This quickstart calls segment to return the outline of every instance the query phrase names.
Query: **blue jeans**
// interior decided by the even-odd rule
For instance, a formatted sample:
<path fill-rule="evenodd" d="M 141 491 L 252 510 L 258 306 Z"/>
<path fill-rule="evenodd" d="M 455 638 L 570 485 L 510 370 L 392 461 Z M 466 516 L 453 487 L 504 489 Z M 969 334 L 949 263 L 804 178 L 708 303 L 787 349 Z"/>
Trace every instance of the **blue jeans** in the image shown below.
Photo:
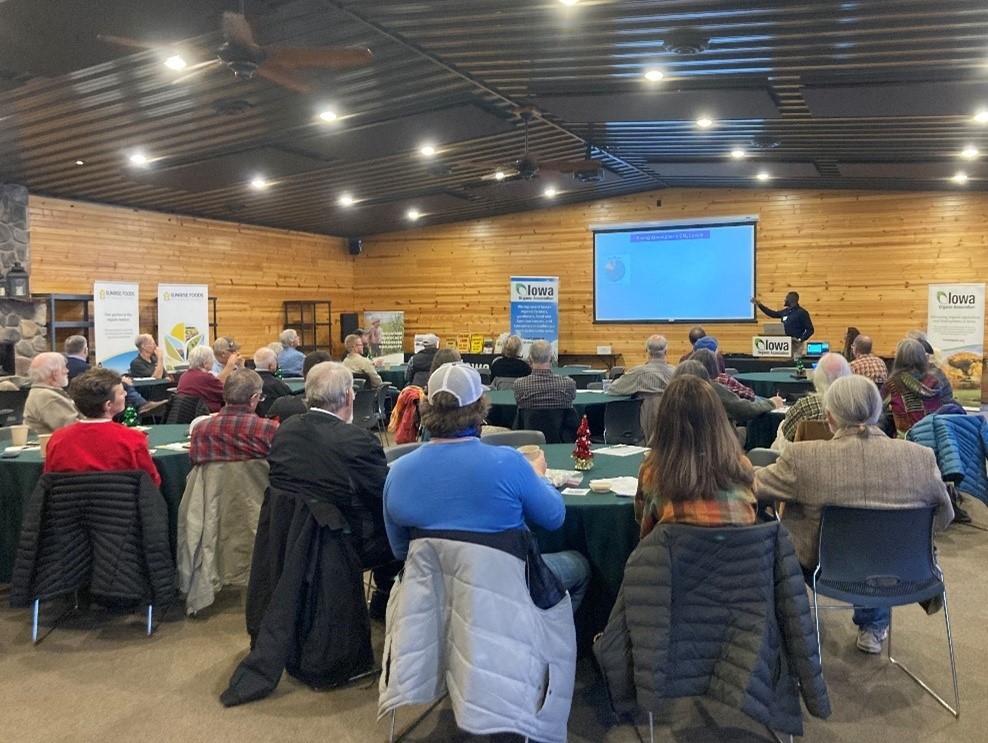
<path fill-rule="evenodd" d="M 581 553 L 571 550 L 561 552 L 542 554 L 543 561 L 549 569 L 560 581 L 569 592 L 571 599 L 573 612 L 576 612 L 586 592 L 590 577 L 590 566 L 586 558 Z"/>
<path fill-rule="evenodd" d="M 886 608 L 867 608 L 854 606 L 853 621 L 860 629 L 883 630 L 888 628 L 890 624 L 890 609 Z"/>

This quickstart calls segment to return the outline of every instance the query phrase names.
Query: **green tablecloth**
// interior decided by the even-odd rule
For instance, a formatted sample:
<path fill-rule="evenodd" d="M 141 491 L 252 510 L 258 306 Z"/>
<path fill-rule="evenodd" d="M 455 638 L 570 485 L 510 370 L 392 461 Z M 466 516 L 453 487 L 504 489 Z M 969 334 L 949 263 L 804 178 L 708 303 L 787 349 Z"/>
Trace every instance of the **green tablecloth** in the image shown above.
<path fill-rule="evenodd" d="M 797 379 L 789 372 L 753 372 L 738 374 L 734 378 L 754 390 L 757 395 L 764 397 L 771 397 L 776 395 L 778 383 L 789 383 L 799 385 L 805 385 L 808 391 L 812 389 L 812 379 Z"/>
<path fill-rule="evenodd" d="M 22 452 L 16 459 L 0 459 L 0 582 L 9 582 L 15 558 L 24 504 L 30 495 L 42 473 L 43 462 L 38 450 Z M 169 519 L 169 538 L 174 556 L 176 545 L 178 507 L 184 492 L 186 478 L 191 469 L 188 451 L 152 450 L 152 457 L 162 477 L 161 491 L 167 503 Z M 189 425 L 158 425 L 151 427 L 148 433 L 151 447 L 185 440 Z"/>
<path fill-rule="evenodd" d="M 300 378 L 289 378 L 283 380 L 284 382 L 294 394 L 301 394 L 304 390 L 304 379 Z"/>
<path fill-rule="evenodd" d="M 603 434 L 603 410 L 607 402 L 631 399 L 625 395 L 611 395 L 597 391 L 577 390 L 574 402 L 574 407 L 578 415 L 587 414 L 592 433 Z M 491 410 L 487 420 L 493 425 L 511 428 L 516 415 L 516 405 L 513 390 L 491 390 L 487 394 L 491 404 Z"/>
<path fill-rule="evenodd" d="M 563 496 L 566 506 L 566 518 L 562 529 L 551 532 L 532 526 L 543 553 L 574 549 L 588 558 L 592 569 L 591 583 L 580 612 L 595 632 L 603 629 L 615 600 L 622 581 L 625 563 L 638 542 L 639 528 L 634 518 L 633 499 L 609 494 L 599 495 L 591 493 L 585 496 Z M 598 455 L 593 459 L 594 467 L 583 476 L 583 486 L 587 487 L 590 480 L 621 476 L 636 476 L 644 455 L 637 454 L 625 457 Z M 572 444 L 557 444 L 544 447 L 549 468 L 573 470 Z"/>

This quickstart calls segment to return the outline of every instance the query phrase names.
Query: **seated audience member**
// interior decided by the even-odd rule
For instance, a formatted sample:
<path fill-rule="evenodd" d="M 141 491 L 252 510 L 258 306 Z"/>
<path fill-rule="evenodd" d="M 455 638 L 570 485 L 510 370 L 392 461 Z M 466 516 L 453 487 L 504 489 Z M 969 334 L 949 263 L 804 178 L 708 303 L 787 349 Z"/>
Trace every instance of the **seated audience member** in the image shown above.
<path fill-rule="evenodd" d="M 66 339 L 64 348 L 68 371 L 69 383 L 76 377 L 90 368 L 88 361 L 89 350 L 87 337 L 80 335 L 73 335 Z M 151 413 L 167 406 L 167 401 L 148 402 L 133 386 L 129 377 L 121 376 L 125 392 L 125 406 L 133 406 L 140 415 Z"/>
<path fill-rule="evenodd" d="M 736 433 L 711 383 L 690 375 L 681 375 L 670 382 L 659 404 L 656 425 L 656 435 L 638 473 L 639 486 L 635 498 L 635 516 L 641 527 L 641 538 L 646 537 L 657 523 L 680 523 L 712 527 L 754 524 L 756 517 L 752 485 L 754 475 L 752 465 L 742 452 Z"/>
<path fill-rule="evenodd" d="M 852 373 L 851 367 L 843 356 L 835 353 L 828 353 L 821 356 L 812 374 L 814 392 L 801 398 L 790 407 L 779 427 L 778 434 L 772 448 L 779 451 L 785 448 L 787 444 L 794 441 L 799 422 L 803 420 L 824 420 L 823 397 L 830 385 L 837 379 Z"/>
<path fill-rule="evenodd" d="M 384 488 L 385 521 L 392 550 L 400 560 L 407 555 L 412 529 L 442 530 L 493 533 L 526 528 L 528 521 L 550 530 L 561 528 L 565 518 L 565 507 L 561 495 L 544 476 L 546 464 L 543 456 L 531 463 L 513 448 L 487 445 L 478 438 L 489 407 L 478 371 L 460 362 L 441 365 L 428 381 L 428 397 L 420 402 L 421 423 L 431 432 L 431 440 L 393 463 Z M 574 550 L 541 556 L 548 567 L 570 592 L 574 612 L 580 604 L 591 574 L 587 560 Z"/>
<path fill-rule="evenodd" d="M 854 358 L 853 351 L 853 342 L 861 332 L 855 327 L 849 326 L 846 331 L 843 338 L 844 346 L 842 354 L 849 362 Z"/>
<path fill-rule="evenodd" d="M 86 337 L 81 335 L 72 335 L 65 340 L 64 347 L 64 351 L 68 372 L 68 379 L 70 383 L 75 377 L 90 369 L 88 341 Z"/>
<path fill-rule="evenodd" d="M 461 362 L 462 358 L 460 352 L 454 348 L 439 349 L 433 358 L 432 364 L 430 368 L 430 376 L 441 366 L 446 363 Z"/>
<path fill-rule="evenodd" d="M 787 502 L 781 519 L 789 532 L 804 572 L 811 576 L 817 565 L 821 507 L 825 505 L 890 509 L 937 505 L 936 528 L 941 529 L 951 522 L 953 511 L 932 450 L 911 442 L 888 438 L 877 425 L 882 413 L 882 400 L 874 383 L 860 375 L 850 375 L 835 380 L 825 394 L 823 401 L 826 420 L 834 435 L 833 440 L 800 442 L 787 446 L 775 463 L 755 472 L 755 491 L 759 499 L 773 499 Z M 879 653 L 888 630 L 890 612 L 886 609 L 855 608 L 854 623 L 859 627 L 857 647 L 864 652 Z"/>
<path fill-rule="evenodd" d="M 870 337 L 859 334 L 852 343 L 851 348 L 853 359 L 850 363 L 851 372 L 869 378 L 879 386 L 884 384 L 888 376 L 888 369 L 884 361 L 872 352 L 873 345 Z"/>
<path fill-rule="evenodd" d="M 627 370 L 622 376 L 612 382 L 608 390 L 608 394 L 623 395 L 661 395 L 667 387 L 675 368 L 666 361 L 667 341 L 664 336 L 656 334 L 650 336 L 646 341 L 645 347 L 647 355 L 647 359 L 645 363 Z"/>
<path fill-rule="evenodd" d="M 215 360 L 214 352 L 209 346 L 199 345 L 192 349 L 188 354 L 187 360 L 190 368 L 181 375 L 177 388 L 177 394 L 193 396 L 201 398 L 211 412 L 217 412 L 223 407 L 223 382 L 232 369 L 225 369 L 221 379 L 211 373 Z"/>
<path fill-rule="evenodd" d="M 698 346 L 695 344 L 702 338 L 708 337 L 702 326 L 694 326 L 689 332 L 688 336 L 691 349 L 679 358 L 680 363 L 689 359 L 693 352 L 702 348 L 706 348 L 713 351 L 717 354 L 718 362 L 718 367 L 722 373 L 726 367 L 726 362 L 722 353 L 718 350 L 716 339 L 712 339 L 712 347 L 709 340 Z"/>
<path fill-rule="evenodd" d="M 65 357 L 55 352 L 43 352 L 33 357 L 29 368 L 30 390 L 26 399 L 23 414 L 23 422 L 35 434 L 49 434 L 78 420 L 81 415 L 65 389 L 68 383 L 68 370 Z"/>
<path fill-rule="evenodd" d="M 422 341 L 423 347 L 409 359 L 405 372 L 405 382 L 409 384 L 424 388 L 428 380 L 433 358 L 439 347 L 439 338 L 434 334 L 426 334 Z"/>
<path fill-rule="evenodd" d="M 275 374 L 279 365 L 275 351 L 266 346 L 257 349 L 253 357 L 255 369 L 262 382 L 261 400 L 256 407 L 257 415 L 266 416 L 269 409 L 277 398 L 293 395 L 292 390 L 280 379 Z"/>
<path fill-rule="evenodd" d="M 531 373 L 531 367 L 525 360 L 520 357 L 522 346 L 522 339 L 516 335 L 510 335 L 504 342 L 501 355 L 494 359 L 490 367 L 490 372 L 492 379 L 503 378 L 515 379 L 527 376 Z"/>
<path fill-rule="evenodd" d="M 275 341 L 268 344 L 266 346 L 275 352 L 276 356 L 281 354 L 284 349 L 284 345 L 277 341 Z"/>
<path fill-rule="evenodd" d="M 927 354 L 931 367 L 939 369 L 946 361 L 945 354 L 939 349 L 934 348 L 929 341 L 927 333 L 920 329 L 912 329 L 906 333 L 906 338 L 916 340 L 920 342 Z"/>
<path fill-rule="evenodd" d="M 513 390 L 517 406 L 521 409 L 542 409 L 565 408 L 572 406 L 576 392 L 576 382 L 571 378 L 555 374 L 552 370 L 553 357 L 551 344 L 544 340 L 537 340 L 532 344 L 529 354 L 529 360 L 532 370 L 531 374 L 516 381 Z"/>
<path fill-rule="evenodd" d="M 348 368 L 355 377 L 366 380 L 366 386 L 371 389 L 378 389 L 382 384 L 382 380 L 373 363 L 364 356 L 364 340 L 355 334 L 350 334 L 343 340 L 347 353 L 342 363 Z"/>
<path fill-rule="evenodd" d="M 285 329 L 278 338 L 283 349 L 278 353 L 277 360 L 278 367 L 280 367 L 284 376 L 297 377 L 303 376 L 302 371 L 305 355 L 297 348 L 300 342 L 299 334 L 293 329 Z"/>
<path fill-rule="evenodd" d="M 690 361 L 698 361 L 704 368 L 712 384 L 713 389 L 723 404 L 728 416 L 731 420 L 742 424 L 783 405 L 785 401 L 780 397 L 765 398 L 757 397 L 753 401 L 743 399 L 716 381 L 720 373 L 715 353 L 708 349 L 702 348 L 691 354 Z"/>
<path fill-rule="evenodd" d="M 946 378 L 932 373 L 927 353 L 919 341 L 905 338 L 897 345 L 895 357 L 890 375 L 882 389 L 882 394 L 886 412 L 890 412 L 897 432 L 903 435 L 918 421 L 927 415 L 935 412 L 943 405 L 953 401 L 953 393 Z"/>
<path fill-rule="evenodd" d="M 224 461 L 241 461 L 266 458 L 270 449 L 272 440 L 279 426 L 279 422 L 257 416 L 256 409 L 263 396 L 263 383 L 259 373 L 249 369 L 244 369 L 231 374 L 226 380 L 223 386 L 224 407 L 215 415 L 208 417 L 192 428 L 191 437 L 190 458 L 193 465 Z"/>
<path fill-rule="evenodd" d="M 715 354 L 718 367 L 718 374 L 711 380 L 729 389 L 744 400 L 754 401 L 756 396 L 753 390 L 726 373 L 725 361 L 723 355 L 719 352 L 717 339 L 711 336 L 705 336 L 696 342 L 694 346 L 694 352 L 701 350 L 709 350 Z"/>
<path fill-rule="evenodd" d="M 313 366 L 306 375 L 305 390 L 308 412 L 283 421 L 274 437 L 268 457 L 270 467 L 269 480 L 271 487 L 304 498 L 326 500 L 339 509 L 349 525 L 354 546 L 361 558 L 364 569 L 372 569 L 376 589 L 372 597 L 370 610 L 372 618 L 383 619 L 388 596 L 401 564 L 394 560 L 385 529 L 382 497 L 388 466 L 380 441 L 373 433 L 352 424 L 354 397 L 352 373 L 340 363 L 324 362 Z"/>
<path fill-rule="evenodd" d="M 214 360 L 210 372 L 222 381 L 235 369 L 243 368 L 243 360 L 238 351 L 240 347 L 230 336 L 224 336 L 216 339 L 213 344 L 212 348 L 214 355 Z"/>
<path fill-rule="evenodd" d="M 143 432 L 114 422 L 112 418 L 125 409 L 125 394 L 120 374 L 109 369 L 93 368 L 78 376 L 68 388 L 74 404 L 85 418 L 55 431 L 48 443 L 44 466 L 44 472 L 76 472 L 145 470 L 157 486 L 161 486 L 161 477 L 151 457 L 147 437 Z"/>
<path fill-rule="evenodd" d="M 268 409 L 266 417 L 283 422 L 292 416 L 302 414 L 307 411 L 304 394 L 293 394 L 293 395 L 280 397 L 274 401 Z M 323 362 L 332 360 L 331 356 L 327 351 L 317 350 L 306 355 L 303 365 L 303 376 L 307 377 L 312 367 Z"/>
<path fill-rule="evenodd" d="M 153 336 L 149 334 L 139 334 L 135 340 L 135 344 L 138 350 L 138 355 L 130 362 L 130 376 L 134 378 L 154 378 L 159 379 L 164 376 L 164 357 L 157 345 Z"/>

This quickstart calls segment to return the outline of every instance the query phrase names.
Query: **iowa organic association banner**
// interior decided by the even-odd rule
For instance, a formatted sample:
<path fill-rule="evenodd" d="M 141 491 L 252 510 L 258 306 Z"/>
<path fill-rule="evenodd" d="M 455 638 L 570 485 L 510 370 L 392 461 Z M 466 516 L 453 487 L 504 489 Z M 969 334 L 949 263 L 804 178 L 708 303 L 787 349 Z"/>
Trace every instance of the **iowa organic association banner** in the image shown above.
<path fill-rule="evenodd" d="M 951 381 L 955 397 L 961 404 L 977 406 L 980 402 L 984 361 L 985 285 L 980 284 L 929 285 L 928 320 L 927 332 L 930 344 L 943 353 L 941 367 Z"/>
<path fill-rule="evenodd" d="M 130 361 L 138 354 L 134 342 L 139 332 L 139 323 L 138 284 L 96 281 L 93 286 L 94 334 L 94 350 L 97 364 L 121 372 L 129 370 Z"/>
<path fill-rule="evenodd" d="M 164 363 L 166 370 L 173 371 L 176 366 L 187 364 L 188 351 L 203 343 L 209 343 L 208 332 L 208 285 L 158 284 L 158 347 L 164 354 Z"/>
<path fill-rule="evenodd" d="M 554 357 L 558 359 L 558 302 L 559 282 L 558 277 L 510 277 L 510 323 L 511 333 L 520 336 L 523 342 L 523 356 L 527 356 L 529 347 L 533 341 L 541 339 L 552 343 Z"/>

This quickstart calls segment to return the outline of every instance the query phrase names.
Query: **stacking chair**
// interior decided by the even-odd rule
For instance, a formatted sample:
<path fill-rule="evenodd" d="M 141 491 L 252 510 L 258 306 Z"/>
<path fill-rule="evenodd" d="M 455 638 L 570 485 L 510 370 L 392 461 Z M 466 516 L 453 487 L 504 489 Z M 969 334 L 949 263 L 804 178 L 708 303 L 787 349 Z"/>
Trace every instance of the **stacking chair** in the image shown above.
<path fill-rule="evenodd" d="M 40 602 L 74 594 L 78 606 L 78 591 L 88 587 L 94 600 L 114 607 L 147 604 L 146 632 L 151 636 L 154 605 L 171 605 L 175 592 L 175 566 L 169 545 L 167 505 L 147 473 L 142 471 L 101 471 L 83 473 L 42 475 L 26 504 L 11 586 L 10 601 L 13 607 L 33 606 L 32 641 L 38 643 Z M 66 614 L 55 619 L 56 626 Z"/>
<path fill-rule="evenodd" d="M 415 442 L 391 446 L 385 449 L 386 460 L 389 465 L 401 457 L 417 449 L 424 442 L 419 442 Z"/>
<path fill-rule="evenodd" d="M 369 430 L 375 430 L 378 426 L 380 422 L 377 407 L 377 391 L 370 389 L 362 389 L 355 389 L 354 411 L 353 424 L 359 427 Z"/>
<path fill-rule="evenodd" d="M 352 385 L 355 390 L 360 390 L 364 388 L 367 382 L 366 378 L 354 376 Z"/>
<path fill-rule="evenodd" d="M 550 444 L 559 443 L 574 443 L 576 439 L 576 431 L 579 426 L 580 421 L 573 406 L 568 408 L 534 409 L 518 409 L 512 429 L 516 430 L 539 431 L 545 436 L 545 442 Z"/>
<path fill-rule="evenodd" d="M 611 380 L 615 380 L 624 374 L 625 370 L 625 366 L 614 366 L 609 369 L 607 374 L 607 378 Z"/>
<path fill-rule="evenodd" d="M 819 610 L 850 607 L 831 605 L 820 607 L 817 599 L 821 595 L 859 607 L 889 608 L 888 659 L 900 668 L 955 717 L 959 717 L 959 694 L 945 582 L 934 551 L 933 530 L 935 507 L 900 509 L 882 509 L 824 506 L 821 515 L 818 565 L 812 578 L 813 604 L 819 645 Z M 953 687 L 954 703 L 953 707 L 893 656 L 891 608 L 924 601 L 942 596 Z"/>
<path fill-rule="evenodd" d="M 165 422 L 169 424 L 188 424 L 201 415 L 209 415 L 210 411 L 203 400 L 196 396 L 180 394 L 176 394 L 172 399 L 169 404 Z"/>
<path fill-rule="evenodd" d="M 517 447 L 527 445 L 536 445 L 541 446 L 545 445 L 546 441 L 544 434 L 539 431 L 532 431 L 521 430 L 517 431 L 512 431 L 495 433 L 483 436 L 481 440 L 485 443 L 492 445 Z"/>
<path fill-rule="evenodd" d="M 763 467 L 773 464 L 778 458 L 781 452 L 768 448 L 757 447 L 748 451 L 747 455 L 753 466 L 758 467 Z"/>
<path fill-rule="evenodd" d="M 645 445 L 650 445 L 656 426 L 658 407 L 661 401 L 662 393 L 653 393 L 649 394 L 639 393 L 636 398 L 641 399 L 642 403 L 640 414 L 640 423 L 644 436 Z"/>
<path fill-rule="evenodd" d="M 604 444 L 637 444 L 642 442 L 644 438 L 644 433 L 640 423 L 640 414 L 643 403 L 643 399 L 632 399 L 628 400 L 617 400 L 608 402 L 605 407 L 604 424 Z"/>
<path fill-rule="evenodd" d="M 798 422 L 795 434 L 794 441 L 832 440 L 833 434 L 825 420 L 802 420 Z"/>
<path fill-rule="evenodd" d="M 24 407 L 29 390 L 25 389 L 18 389 L 16 390 L 0 390 L 0 409 L 7 410 L 6 414 L 0 420 L 0 426 L 20 425 L 23 421 L 23 413 Z"/>
<path fill-rule="evenodd" d="M 599 376 L 595 374 L 574 373 L 568 376 L 576 383 L 576 389 L 581 390 L 588 389 L 588 385 L 592 382 L 599 381 Z"/>
<path fill-rule="evenodd" d="M 375 403 L 375 407 L 378 420 L 378 425 L 384 436 L 386 445 L 390 440 L 387 428 L 387 423 L 389 419 L 389 412 L 387 408 L 391 387 L 390 383 L 384 383 L 376 390 Z"/>

